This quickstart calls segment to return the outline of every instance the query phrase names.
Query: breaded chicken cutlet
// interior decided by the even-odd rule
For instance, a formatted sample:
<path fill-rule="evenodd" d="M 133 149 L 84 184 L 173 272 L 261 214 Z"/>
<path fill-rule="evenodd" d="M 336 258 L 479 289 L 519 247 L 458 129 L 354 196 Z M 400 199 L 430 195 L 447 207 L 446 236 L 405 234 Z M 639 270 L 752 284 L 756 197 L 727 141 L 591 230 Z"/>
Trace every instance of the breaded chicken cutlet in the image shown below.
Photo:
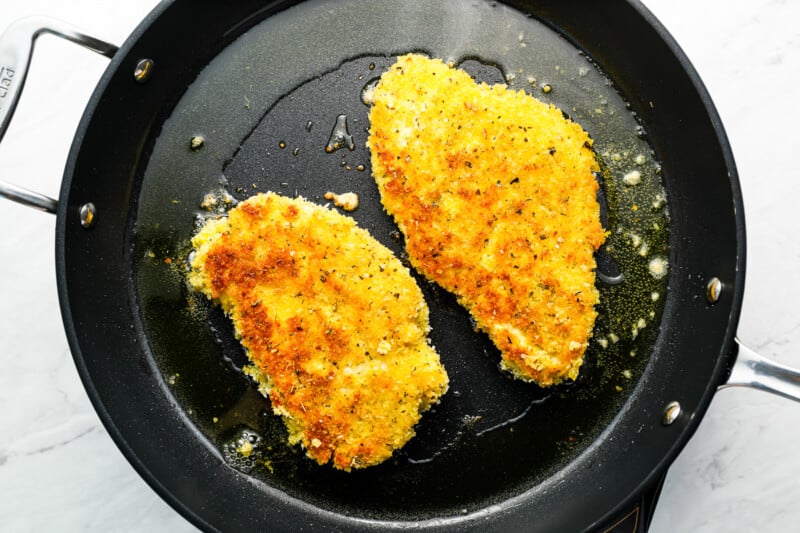
<path fill-rule="evenodd" d="M 411 263 L 421 273 L 455 295 L 502 353 L 501 366 L 519 378 L 546 386 L 577 377 L 594 324 L 599 293 L 595 287 L 595 252 L 605 239 L 596 198 L 598 184 L 592 172 L 598 170 L 589 136 L 579 125 L 565 118 L 559 109 L 501 85 L 476 84 L 467 73 L 421 55 L 411 54 L 403 56 L 383 74 L 375 90 L 369 117 L 371 125 L 368 142 L 373 170 L 386 211 L 393 216 L 404 235 Z"/>
<path fill-rule="evenodd" d="M 350 218 L 307 201 L 266 193 L 249 198 L 230 211 L 228 217 L 208 221 L 193 238 L 194 253 L 189 280 L 192 287 L 220 304 L 230 318 L 252 364 L 247 369 L 288 427 L 290 444 L 300 443 L 309 457 L 321 464 L 329 463 L 344 471 L 375 465 L 387 459 L 414 435 L 414 426 L 447 389 L 448 379 L 437 354 L 428 341 L 428 310 L 419 287 L 399 260 Z"/>

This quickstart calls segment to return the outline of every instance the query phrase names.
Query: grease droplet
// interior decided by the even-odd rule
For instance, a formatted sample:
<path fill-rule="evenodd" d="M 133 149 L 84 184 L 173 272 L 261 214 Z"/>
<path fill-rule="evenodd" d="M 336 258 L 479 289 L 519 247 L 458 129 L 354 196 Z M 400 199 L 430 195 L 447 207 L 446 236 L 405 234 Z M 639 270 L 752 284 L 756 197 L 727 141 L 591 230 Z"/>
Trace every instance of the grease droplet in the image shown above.
<path fill-rule="evenodd" d="M 355 148 L 355 144 L 352 135 L 348 132 L 347 116 L 343 114 L 337 116 L 336 122 L 325 149 L 326 153 L 331 153 L 342 148 L 346 147 L 352 152 Z"/>

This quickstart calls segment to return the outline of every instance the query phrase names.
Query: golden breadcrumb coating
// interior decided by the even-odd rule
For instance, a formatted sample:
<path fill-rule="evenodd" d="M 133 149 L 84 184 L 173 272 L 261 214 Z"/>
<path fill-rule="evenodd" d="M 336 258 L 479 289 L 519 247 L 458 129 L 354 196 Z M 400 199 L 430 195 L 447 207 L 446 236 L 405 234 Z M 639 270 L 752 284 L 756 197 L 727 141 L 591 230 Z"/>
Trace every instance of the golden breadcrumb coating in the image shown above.
<path fill-rule="evenodd" d="M 230 318 L 252 364 L 246 371 L 259 382 L 275 413 L 281 415 L 289 431 L 290 444 L 300 443 L 313 460 L 345 471 L 375 465 L 387 459 L 414 435 L 414 427 L 422 415 L 447 390 L 448 378 L 428 340 L 428 310 L 419 287 L 399 260 L 350 218 L 307 201 L 266 193 L 249 198 L 230 211 L 228 217 L 208 221 L 191 241 L 195 249 L 189 281 L 192 287 L 220 304 Z"/>
<path fill-rule="evenodd" d="M 576 378 L 594 325 L 599 294 L 595 287 L 594 253 L 604 240 L 596 197 L 598 184 L 592 172 L 598 169 L 588 134 L 580 126 L 564 117 L 560 109 L 502 85 L 476 84 L 467 73 L 420 55 L 404 55 L 379 79 L 370 113 L 371 128 L 368 142 L 374 176 L 380 189 L 383 204 L 405 236 L 407 251 L 414 268 L 455 295 L 502 352 L 502 366 L 518 377 L 545 386 Z"/>

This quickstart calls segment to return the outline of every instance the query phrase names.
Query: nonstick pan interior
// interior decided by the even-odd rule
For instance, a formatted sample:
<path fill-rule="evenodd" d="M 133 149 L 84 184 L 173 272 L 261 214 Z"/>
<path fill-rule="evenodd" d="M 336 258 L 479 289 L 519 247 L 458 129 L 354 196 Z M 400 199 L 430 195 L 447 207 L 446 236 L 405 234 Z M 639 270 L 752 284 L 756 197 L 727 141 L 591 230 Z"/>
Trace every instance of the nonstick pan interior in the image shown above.
<path fill-rule="evenodd" d="M 133 259 L 144 325 L 156 363 L 182 406 L 225 459 L 244 472 L 315 505 L 366 517 L 433 517 L 473 511 L 516 495 L 541 482 L 586 449 L 614 417 L 643 371 L 653 345 L 667 282 L 648 273 L 650 261 L 666 258 L 666 203 L 657 164 L 632 113 L 601 72 L 559 34 L 509 8 L 484 4 L 405 5 L 396 16 L 386 16 L 391 3 L 371 6 L 355 29 L 351 7 L 310 3 L 287 11 L 254 28 L 215 58 L 178 104 L 156 142 L 144 176 L 135 231 Z M 394 61 L 397 54 L 412 50 L 453 61 L 480 81 L 509 84 L 559 106 L 590 131 L 607 172 L 601 179 L 607 207 L 606 227 L 613 230 L 603 256 L 602 316 L 578 383 L 544 389 L 512 379 L 498 370 L 499 353 L 485 335 L 476 332 L 467 312 L 447 293 L 418 276 L 431 310 L 432 339 L 451 378 L 451 390 L 417 428 L 418 435 L 387 465 L 347 474 L 313 464 L 299 451 L 286 448 L 283 425 L 240 370 L 246 360 L 225 316 L 185 288 L 187 244 L 196 223 L 218 214 L 227 193 L 238 200 L 268 189 L 293 197 L 299 195 L 325 205 L 324 192 L 357 192 L 361 205 L 351 216 L 402 258 L 403 241 L 391 218 L 382 209 L 365 142 L 369 125 L 362 95 Z M 307 31 L 308 21 L 318 19 L 325 9 L 331 31 Z M 256 442 L 256 454 L 241 458 L 235 451 L 244 438 Z M 623 175 L 634 170 L 645 177 L 637 187 L 623 185 Z M 339 150 L 330 153 L 331 138 L 348 137 Z M 301 48 L 287 46 L 290 36 L 304 34 Z M 397 34 L 412 18 L 414 31 L 404 37 Z M 442 10 L 455 25 L 441 31 Z M 219 205 L 200 207 L 209 193 Z"/>
<path fill-rule="evenodd" d="M 666 337 L 663 326 L 686 320 L 692 306 L 677 311 L 687 284 L 673 274 L 692 269 L 694 259 L 667 248 L 668 233 L 687 225 L 681 208 L 669 214 L 660 185 L 663 178 L 671 202 L 670 169 L 679 167 L 672 158 L 662 158 L 657 136 L 648 144 L 648 123 L 634 116 L 643 103 L 634 98 L 631 110 L 608 78 L 572 43 L 526 15 L 496 4 L 370 2 L 366 4 L 307 2 L 265 20 L 234 41 L 238 31 L 266 16 L 266 11 L 229 31 L 203 71 L 170 57 L 157 65 L 181 65 L 178 78 L 193 81 L 176 92 L 146 126 L 132 170 L 133 186 L 122 185 L 133 209 L 122 213 L 125 258 L 110 282 L 126 285 L 132 308 L 118 301 L 122 316 L 107 318 L 101 332 L 113 338 L 115 320 L 129 320 L 138 337 L 115 343 L 124 374 L 109 372 L 104 338 L 79 329 L 71 317 L 86 312 L 87 304 L 78 301 L 64 311 L 79 366 L 95 402 L 124 451 L 157 489 L 196 523 L 274 524 L 299 511 L 307 524 L 365 525 L 415 521 L 435 528 L 483 517 L 511 516 L 517 524 L 525 523 L 524 513 L 543 513 L 537 527 L 596 522 L 635 490 L 677 450 L 673 444 L 691 417 L 668 429 L 657 428 L 663 399 L 649 400 L 674 384 L 661 379 L 674 370 L 682 341 L 675 325 Z M 419 278 L 431 312 L 432 338 L 451 377 L 451 392 L 418 426 L 418 436 L 385 465 L 349 474 L 314 465 L 285 444 L 283 426 L 239 371 L 244 358 L 222 313 L 188 292 L 184 282 L 189 239 L 199 219 L 214 214 L 200 207 L 206 195 L 226 192 L 239 199 L 266 189 L 319 201 L 326 190 L 358 192 L 362 205 L 351 216 L 400 256 L 403 246 L 389 217 L 382 211 L 365 147 L 368 109 L 360 94 L 400 52 L 417 51 L 458 63 L 480 81 L 504 81 L 557 105 L 590 132 L 606 171 L 601 176 L 610 248 L 599 256 L 603 275 L 601 314 L 582 374 L 576 383 L 545 391 L 510 379 L 497 370 L 498 353 L 448 294 Z M 688 405 L 702 410 L 727 348 L 723 341 L 731 318 L 721 303 L 712 319 L 718 333 L 696 344 L 705 357 L 697 380 L 686 380 Z M 79 234 L 70 254 L 98 251 L 111 258 L 104 231 L 119 235 L 119 223 Z M 345 116 L 354 147 L 328 153 L 324 150 L 341 116 Z M 571 504 L 585 513 L 582 517 L 553 512 L 566 487 L 587 485 L 572 494 Z M 636 166 L 651 186 L 624 188 L 621 178 Z M 181 10 L 176 2 L 152 26 L 177 24 Z M 245 459 L 234 452 L 241 439 L 252 439 L 258 453 Z M 142 398 L 141 411 L 127 417 L 112 406 Z M 729 213 L 718 220 L 726 246 L 736 230 Z M 74 259 L 69 275 L 102 276 L 102 264 L 81 269 Z M 652 258 L 665 260 L 671 276 L 656 279 L 650 271 Z M 158 70 L 142 90 L 147 101 L 158 100 Z M 619 461 L 640 444 L 658 442 L 630 464 Z M 724 158 L 716 157 L 712 174 L 728 184 Z M 81 186 L 69 191 L 70 203 L 79 203 L 86 194 Z M 131 58 L 154 51 L 137 42 Z M 99 134 L 87 135 L 87 145 L 101 143 Z M 94 103 L 108 108 L 110 97 Z"/>

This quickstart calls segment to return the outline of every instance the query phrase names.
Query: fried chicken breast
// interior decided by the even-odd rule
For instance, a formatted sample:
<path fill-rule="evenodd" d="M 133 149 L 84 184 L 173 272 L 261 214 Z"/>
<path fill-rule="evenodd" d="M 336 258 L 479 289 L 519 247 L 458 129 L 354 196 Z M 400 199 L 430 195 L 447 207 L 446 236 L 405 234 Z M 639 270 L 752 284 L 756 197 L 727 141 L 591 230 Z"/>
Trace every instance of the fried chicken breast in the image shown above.
<path fill-rule="evenodd" d="M 596 196 L 598 184 L 592 172 L 598 170 L 588 134 L 555 107 L 502 85 L 476 84 L 468 74 L 434 59 L 411 53 L 401 57 L 381 78 L 374 91 L 368 143 L 374 177 L 379 187 L 383 205 L 404 234 L 411 263 L 421 273 L 455 295 L 502 352 L 501 366 L 517 377 L 546 386 L 577 377 L 594 324 L 599 293 L 595 287 L 594 253 L 604 240 Z"/>
<path fill-rule="evenodd" d="M 321 464 L 329 463 L 344 471 L 375 465 L 387 459 L 414 435 L 414 426 L 447 389 L 448 378 L 435 350 L 428 342 L 428 310 L 419 287 L 399 260 L 350 218 L 307 201 L 266 193 L 249 198 L 230 211 L 228 217 L 208 221 L 193 238 L 194 255 L 191 261 L 190 285 L 221 305 L 230 318 L 252 364 L 247 370 L 288 427 L 290 444 L 300 443 L 309 457 Z"/>

